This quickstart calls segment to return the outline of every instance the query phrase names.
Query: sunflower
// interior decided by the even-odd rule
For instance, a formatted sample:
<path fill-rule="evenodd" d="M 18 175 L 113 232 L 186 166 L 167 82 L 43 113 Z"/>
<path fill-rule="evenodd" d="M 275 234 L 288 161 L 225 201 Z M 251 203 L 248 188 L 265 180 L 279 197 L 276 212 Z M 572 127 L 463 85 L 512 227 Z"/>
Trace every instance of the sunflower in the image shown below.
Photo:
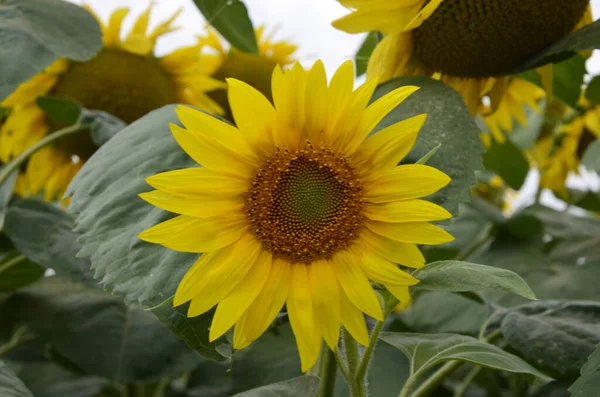
<path fill-rule="evenodd" d="M 285 40 L 275 41 L 276 29 L 266 33 L 265 26 L 259 26 L 255 31 L 256 40 L 258 45 L 259 53 L 255 54 L 242 52 L 226 45 L 219 35 L 212 29 L 208 29 L 206 35 L 200 38 L 201 43 L 205 46 L 209 54 L 215 57 L 217 64 L 216 71 L 213 77 L 224 82 L 226 78 L 235 78 L 245 82 L 255 88 L 271 101 L 271 78 L 274 68 L 278 65 L 283 66 L 292 64 L 295 60 L 294 56 L 297 46 Z M 215 90 L 208 95 L 225 110 L 225 118 L 232 120 L 231 110 L 228 103 L 226 90 Z"/>
<path fill-rule="evenodd" d="M 368 279 L 385 285 L 402 303 L 409 300 L 408 287 L 419 282 L 395 264 L 416 268 L 424 266 L 424 258 L 415 244 L 441 244 L 454 239 L 446 231 L 428 222 L 452 217 L 444 208 L 418 198 L 434 193 L 451 181 L 444 173 L 426 165 L 397 165 L 412 147 L 427 115 L 420 115 L 399 122 L 369 136 L 382 118 L 418 88 L 411 86 L 399 88 L 368 105 L 377 83 L 371 80 L 353 91 L 354 71 L 351 61 L 341 65 L 328 86 L 323 64 L 318 62 L 307 72 L 298 63 L 285 72 L 276 66 L 272 78 L 274 105 L 256 89 L 236 79 L 228 79 L 228 98 L 237 127 L 199 111 L 183 106 L 178 107 L 177 114 L 186 129 L 171 124 L 173 136 L 186 153 L 202 166 L 166 172 L 149 177 L 146 182 L 157 190 L 139 195 L 152 205 L 180 215 L 140 233 L 140 239 L 182 252 L 203 253 L 183 277 L 174 295 L 174 306 L 189 302 L 188 317 L 198 316 L 217 305 L 210 331 L 210 341 L 216 340 L 234 326 L 233 343 L 235 349 L 244 348 L 264 332 L 285 304 L 305 372 L 316 362 L 322 337 L 332 350 L 336 348 L 342 324 L 359 343 L 368 344 L 368 336 L 363 313 L 382 321 L 382 308 Z"/>
<path fill-rule="evenodd" d="M 86 108 L 106 111 L 129 123 L 153 110 L 170 103 L 182 103 L 189 104 L 214 113 L 223 114 L 223 109 L 208 96 L 206 92 L 226 87 L 225 83 L 212 78 L 219 65 L 213 57 L 201 55 L 204 43 L 178 49 L 160 59 L 153 55 L 156 39 L 176 29 L 172 25 L 180 10 L 148 33 L 148 25 L 152 6 L 149 6 L 138 18 L 125 38 L 121 38 L 121 25 L 129 10 L 125 8 L 115 9 L 106 25 L 98 19 L 103 31 L 103 49 L 92 59 L 85 62 L 70 62 L 61 58 L 44 71 L 21 85 L 1 103 L 0 107 L 10 108 L 10 114 L 0 130 L 0 162 L 8 162 L 54 129 L 60 127 L 47 118 L 44 113 L 36 104 L 36 98 L 43 95 L 52 95 L 74 100 Z M 95 151 L 96 147 L 89 137 L 82 138 L 83 134 L 60 141 L 54 146 L 45 148 L 32 155 L 24 171 L 18 178 L 16 192 L 22 196 L 35 195 L 43 189 L 45 200 L 50 201 L 62 196 L 68 183 L 84 161 Z"/>
<path fill-rule="evenodd" d="M 583 113 L 575 117 L 568 123 L 560 127 L 556 137 L 551 135 L 544 136 L 537 142 L 532 154 L 533 159 L 537 164 L 541 174 L 540 179 L 540 185 L 551 190 L 563 198 L 569 197 L 565 182 L 570 173 L 578 174 L 583 155 L 588 146 L 595 140 L 600 138 L 600 106 L 593 106 L 584 99 L 580 101 L 580 106 L 585 109 Z"/>
<path fill-rule="evenodd" d="M 338 0 L 344 5 L 353 9 L 352 13 L 333 22 L 334 27 L 350 33 L 358 33 L 376 30 L 388 35 L 375 48 L 369 63 L 368 75 L 378 77 L 384 81 L 398 76 L 425 75 L 441 79 L 461 93 L 472 114 L 480 113 L 482 106 L 482 98 L 487 95 L 496 100 L 501 100 L 507 77 L 529 58 L 584 24 L 591 22 L 590 0 L 575 0 L 567 2 L 558 0 Z M 547 82 L 552 69 L 544 68 L 544 78 Z"/>

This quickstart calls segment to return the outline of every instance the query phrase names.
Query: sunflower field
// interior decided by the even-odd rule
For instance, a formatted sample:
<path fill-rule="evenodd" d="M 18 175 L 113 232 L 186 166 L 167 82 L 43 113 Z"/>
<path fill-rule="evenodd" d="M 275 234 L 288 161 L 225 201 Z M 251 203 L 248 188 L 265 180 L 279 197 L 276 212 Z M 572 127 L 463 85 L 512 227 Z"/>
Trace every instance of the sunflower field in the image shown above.
<path fill-rule="evenodd" d="M 188 0 L 185 8 L 169 2 L 171 12 L 156 13 L 159 4 L 148 0 L 123 0 L 106 14 L 104 1 L 0 0 L 0 397 L 600 397 L 600 77 L 590 68 L 600 47 L 600 1 L 583 0 L 319 0 L 335 4 L 340 13 L 323 27 L 359 43 L 341 63 L 327 62 L 328 52 L 307 58 L 298 37 L 281 38 L 272 28 L 300 22 L 307 35 L 325 31 L 298 9 L 296 18 L 261 25 L 251 19 L 254 2 L 237 0 Z M 189 39 L 163 54 L 156 47 L 185 17 L 203 33 L 178 31 Z"/>

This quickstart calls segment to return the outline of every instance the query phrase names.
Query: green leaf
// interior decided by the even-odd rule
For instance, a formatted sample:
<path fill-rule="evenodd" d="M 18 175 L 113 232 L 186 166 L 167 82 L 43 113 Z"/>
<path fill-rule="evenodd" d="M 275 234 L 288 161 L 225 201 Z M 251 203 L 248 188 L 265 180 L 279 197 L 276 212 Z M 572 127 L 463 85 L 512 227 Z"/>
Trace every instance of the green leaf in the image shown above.
<path fill-rule="evenodd" d="M 319 378 L 312 376 L 302 376 L 290 380 L 265 386 L 237 394 L 233 397 L 316 397 L 318 392 L 319 384 Z"/>
<path fill-rule="evenodd" d="M 92 15 L 84 9 L 78 6 L 62 0 L 4 0 L 0 5 L 0 40 L 3 44 L 0 48 L 0 59 L 4 60 L 0 65 L 0 102 L 16 89 L 18 85 L 42 71 L 58 58 L 66 58 L 78 61 L 85 61 L 91 59 L 102 47 L 101 31 L 98 23 Z"/>
<path fill-rule="evenodd" d="M 83 109 L 81 120 L 81 123 L 85 125 L 89 125 L 91 137 L 94 144 L 98 146 L 102 145 L 127 126 L 126 123 L 114 116 L 104 111 Z"/>
<path fill-rule="evenodd" d="M 600 345 L 598 345 L 581 370 L 581 375 L 573 385 L 568 389 L 573 397 L 587 397 L 600 395 L 600 376 L 597 375 L 600 373 Z"/>
<path fill-rule="evenodd" d="M 424 113 L 428 114 L 427 119 L 419 134 L 416 144 L 402 163 L 415 163 L 437 146 L 441 144 L 439 151 L 428 161 L 428 165 L 446 173 L 452 180 L 448 186 L 429 198 L 456 215 L 459 202 L 466 203 L 470 201 L 470 186 L 475 184 L 476 179 L 474 172 L 482 168 L 481 155 L 483 149 L 479 134 L 479 129 L 464 104 L 461 96 L 451 88 L 438 81 L 423 77 L 406 77 L 392 80 L 379 86 L 374 95 L 374 100 L 399 87 L 410 85 L 420 86 L 419 90 L 413 94 L 389 114 L 377 127 L 376 132 L 396 122 Z"/>
<path fill-rule="evenodd" d="M 597 171 L 595 172 L 600 173 L 600 140 L 597 140 L 590 144 L 584 153 L 581 162 L 588 170 Z"/>
<path fill-rule="evenodd" d="M 569 195 L 568 202 L 575 206 L 594 212 L 600 212 L 600 195 L 598 192 L 590 191 L 584 191 L 573 189 L 568 189 Z"/>
<path fill-rule="evenodd" d="M 258 54 L 258 47 L 253 26 L 248 14 L 248 10 L 242 1 L 238 0 L 194 0 L 195 4 L 207 20 L 232 46 L 241 51 Z"/>
<path fill-rule="evenodd" d="M 35 284 L 20 290 L 10 298 L 6 305 L 11 314 L 18 320 L 27 324 L 37 336 L 52 344 L 60 354 L 90 375 L 100 376 L 120 383 L 157 381 L 166 376 L 174 376 L 194 368 L 198 363 L 198 355 L 172 334 L 151 314 L 134 305 L 126 306 L 121 300 L 95 288 L 91 288 L 56 277 L 48 277 Z"/>
<path fill-rule="evenodd" d="M 49 118 L 56 122 L 66 126 L 71 125 L 78 121 L 82 111 L 80 105 L 76 102 L 63 98 L 52 96 L 43 96 L 36 99 L 36 104 L 47 114 Z"/>
<path fill-rule="evenodd" d="M 550 63 L 554 63 L 562 61 L 568 58 L 578 52 L 600 48 L 600 21 L 597 20 L 591 24 L 587 25 L 556 42 L 541 52 L 532 57 L 515 71 L 516 73 L 541 66 Z"/>
<path fill-rule="evenodd" d="M 441 291 L 458 292 L 471 291 L 500 290 L 510 292 L 529 299 L 535 299 L 535 295 L 531 289 L 519 275 L 510 271 L 494 267 L 458 261 L 449 260 L 431 263 L 420 269 L 413 272 L 413 276 L 422 281 L 415 287 L 420 289 Z"/>
<path fill-rule="evenodd" d="M 52 205 L 36 199 L 22 199 L 13 204 L 7 213 L 5 232 L 17 249 L 30 259 L 46 268 L 55 270 L 56 274 L 69 278 L 74 281 L 81 281 L 89 285 L 98 285 L 92 275 L 89 258 L 77 258 L 76 256 L 82 246 L 77 242 L 78 235 L 72 231 L 74 224 L 71 216 Z"/>
<path fill-rule="evenodd" d="M 70 372 L 50 362 L 22 362 L 17 372 L 19 377 L 35 397 L 96 397 L 108 382 L 108 380 L 102 378 L 90 376 L 84 376 Z"/>
<path fill-rule="evenodd" d="M 510 310 L 500 312 L 494 315 L 490 324 L 491 329 L 501 327 L 505 341 L 525 359 L 544 369 L 557 378 L 564 378 L 569 379 L 578 376 L 580 369 L 600 341 L 600 303 L 583 301 L 542 301 L 519 306 Z"/>
<path fill-rule="evenodd" d="M 586 59 L 580 54 L 576 54 L 576 55 L 554 65 L 553 94 L 560 99 L 573 108 L 575 108 L 581 96 L 581 88 L 583 84 L 584 75 L 586 74 L 586 69 L 585 65 Z"/>
<path fill-rule="evenodd" d="M 600 219 L 576 216 L 563 211 L 559 211 L 540 205 L 535 205 L 524 209 L 521 213 L 533 215 L 543 222 L 546 232 L 552 236 L 563 239 L 572 239 L 580 237 L 600 237 Z"/>
<path fill-rule="evenodd" d="M 600 104 L 600 76 L 595 76 L 587 85 L 585 89 L 585 98 L 590 101 L 592 105 L 596 105 Z"/>
<path fill-rule="evenodd" d="M 41 278 L 44 275 L 45 269 L 37 264 L 30 261 L 23 255 L 18 252 L 14 251 L 9 253 L 4 253 L 0 252 L 0 292 L 12 291 L 34 282 Z"/>
<path fill-rule="evenodd" d="M 174 309 L 170 300 L 184 274 L 195 261 L 199 255 L 172 251 L 161 246 L 140 241 L 137 236 L 142 231 L 173 216 L 146 203 L 137 196 L 152 189 L 145 183 L 145 178 L 160 172 L 188 167 L 195 165 L 175 141 L 169 130 L 168 123 L 178 123 L 173 106 L 168 106 L 153 112 L 132 124 L 117 134 L 98 150 L 85 164 L 71 183 L 68 194 L 72 194 L 69 210 L 76 215 L 76 231 L 82 233 L 79 240 L 83 246 L 79 256 L 90 257 L 96 277 L 105 288 L 124 298 L 127 303 L 138 303 L 147 308 L 156 308 L 152 311 L 173 331 L 204 356 L 218 360 L 224 359 L 216 350 L 216 343 L 208 342 L 208 327 L 212 313 L 189 319 L 185 315 L 185 306 Z"/>
<path fill-rule="evenodd" d="M 0 361 L 0 395 L 3 397 L 33 397 L 32 393 L 29 391 L 23 383 L 6 364 Z"/>
<path fill-rule="evenodd" d="M 519 190 L 523 184 L 529 172 L 529 163 L 521 151 L 509 138 L 503 144 L 493 141 L 491 145 L 483 156 L 483 162 L 487 170 L 491 171 L 497 174 L 511 187 L 516 190 Z"/>
<path fill-rule="evenodd" d="M 520 125 L 514 121 L 513 126 L 513 130 L 509 138 L 519 149 L 524 150 L 533 148 L 541 132 L 544 122 L 545 116 L 544 111 L 537 112 L 529 108 L 526 109 L 527 119 L 525 125 Z"/>
<path fill-rule="evenodd" d="M 362 75 L 366 72 L 369 59 L 372 53 L 379 41 L 377 32 L 371 31 L 365 38 L 355 56 L 356 72 L 357 77 Z"/>
<path fill-rule="evenodd" d="M 381 332 L 380 339 L 402 351 L 411 361 L 412 375 L 418 376 L 442 362 L 450 360 L 457 360 L 474 364 L 493 369 L 529 375 L 530 379 L 536 378 L 545 384 L 552 379 L 534 368 L 518 357 L 504 351 L 498 347 L 478 340 L 472 337 L 454 334 L 426 334 Z"/>

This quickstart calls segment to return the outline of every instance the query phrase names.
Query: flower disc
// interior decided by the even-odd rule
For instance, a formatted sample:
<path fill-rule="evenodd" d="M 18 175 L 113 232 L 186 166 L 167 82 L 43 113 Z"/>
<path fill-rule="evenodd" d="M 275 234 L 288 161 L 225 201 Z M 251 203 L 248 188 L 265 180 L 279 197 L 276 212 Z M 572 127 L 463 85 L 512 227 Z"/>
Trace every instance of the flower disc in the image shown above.
<path fill-rule="evenodd" d="M 347 160 L 327 149 L 314 149 L 309 143 L 305 149 L 300 149 L 294 152 L 280 152 L 265 161 L 254 177 L 252 188 L 246 197 L 246 209 L 256 237 L 276 256 L 294 262 L 309 263 L 314 260 L 331 258 L 334 253 L 345 247 L 356 238 L 362 223 L 362 190 L 353 169 Z"/>
<path fill-rule="evenodd" d="M 72 64 L 67 71 L 63 73 L 51 93 L 54 95 L 76 100 L 84 107 L 97 110 L 103 110 L 116 116 L 128 123 L 132 122 L 151 111 L 168 104 L 177 102 L 176 88 L 172 78 L 159 64 L 156 58 L 146 56 L 142 56 L 119 50 L 103 50 L 94 58 L 86 62 Z"/>
<path fill-rule="evenodd" d="M 414 32 L 414 51 L 420 62 L 430 70 L 460 77 L 482 78 L 508 74 L 530 57 L 565 36 L 574 29 L 583 16 L 589 4 L 589 0 L 572 0 L 566 2 L 562 0 L 445 0 Z"/>

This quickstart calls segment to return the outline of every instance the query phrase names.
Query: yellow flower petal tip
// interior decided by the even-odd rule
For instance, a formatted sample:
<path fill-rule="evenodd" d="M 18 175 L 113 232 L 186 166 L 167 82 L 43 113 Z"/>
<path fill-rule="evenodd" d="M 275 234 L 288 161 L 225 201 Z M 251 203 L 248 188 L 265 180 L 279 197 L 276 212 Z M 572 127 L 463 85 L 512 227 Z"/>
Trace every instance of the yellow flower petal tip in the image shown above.
<path fill-rule="evenodd" d="M 182 215 L 148 229 L 139 237 L 177 250 L 203 253 L 185 275 L 175 293 L 174 306 L 190 302 L 188 316 L 197 316 L 216 306 L 209 337 L 214 341 L 234 327 L 234 348 L 244 348 L 264 333 L 285 304 L 297 343 L 303 372 L 311 368 L 317 359 L 323 340 L 333 349 L 338 344 L 340 327 L 344 327 L 362 344 L 369 344 L 364 314 L 383 321 L 382 307 L 369 281 L 376 281 L 396 289 L 399 295 L 419 281 L 401 270 L 397 264 L 418 267 L 423 265 L 424 258 L 415 244 L 439 244 L 452 238 L 447 232 L 428 222 L 451 217 L 446 210 L 422 199 L 446 185 L 450 180 L 443 172 L 424 165 L 398 165 L 397 158 L 410 150 L 426 117 L 421 115 L 400 122 L 368 137 L 379 122 L 418 87 L 402 87 L 369 104 L 376 84 L 369 82 L 355 90 L 353 63 L 344 63 L 329 82 L 322 63 L 318 62 L 307 71 L 298 63 L 290 69 L 274 68 L 272 79 L 272 102 L 240 81 L 228 78 L 230 104 L 237 128 L 190 108 L 178 107 L 176 111 L 184 127 L 170 124 L 175 139 L 201 167 L 166 172 L 145 179 L 157 190 L 139 195 L 154 205 Z"/>

